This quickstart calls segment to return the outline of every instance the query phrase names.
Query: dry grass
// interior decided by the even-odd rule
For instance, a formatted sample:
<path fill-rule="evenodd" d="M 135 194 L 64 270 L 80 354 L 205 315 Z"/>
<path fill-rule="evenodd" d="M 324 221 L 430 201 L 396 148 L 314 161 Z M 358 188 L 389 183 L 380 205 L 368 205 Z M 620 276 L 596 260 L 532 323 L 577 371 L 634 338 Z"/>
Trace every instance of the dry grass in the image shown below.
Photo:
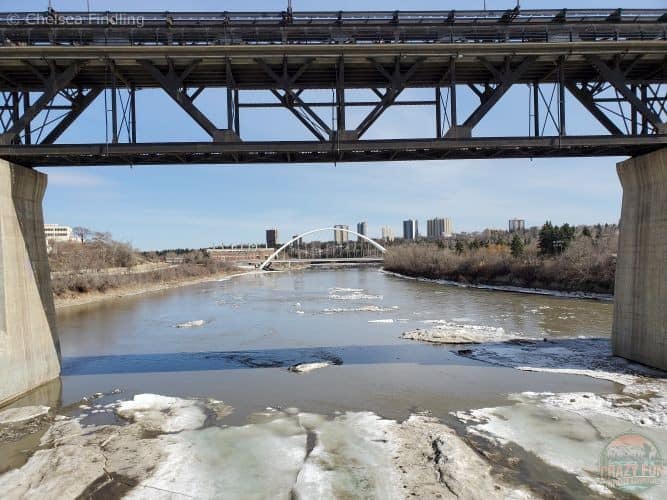
<path fill-rule="evenodd" d="M 115 289 L 145 286 L 155 284 L 182 281 L 210 276 L 227 271 L 232 267 L 227 263 L 212 261 L 204 251 L 189 251 L 183 257 L 183 263 L 157 270 L 137 273 L 135 265 L 149 261 L 161 262 L 159 259 L 148 259 L 134 250 L 130 245 L 108 239 L 104 241 L 89 241 L 84 244 L 77 242 L 66 242 L 54 243 L 49 258 L 51 270 L 57 273 L 52 279 L 52 289 L 54 296 L 61 298 L 96 292 L 102 293 Z M 119 274 L 108 274 L 103 271 L 118 268 L 128 270 Z"/>

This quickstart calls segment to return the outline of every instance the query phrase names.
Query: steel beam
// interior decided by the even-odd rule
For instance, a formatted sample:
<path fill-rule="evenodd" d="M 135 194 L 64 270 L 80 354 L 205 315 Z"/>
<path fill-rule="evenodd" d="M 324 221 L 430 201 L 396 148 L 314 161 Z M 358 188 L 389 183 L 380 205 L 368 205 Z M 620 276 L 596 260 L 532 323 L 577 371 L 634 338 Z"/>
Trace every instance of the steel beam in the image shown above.
<path fill-rule="evenodd" d="M 560 157 L 637 155 L 667 147 L 667 135 L 655 135 L 648 144 L 645 137 L 580 136 L 543 136 L 538 138 L 514 137 L 445 139 L 418 139 L 343 141 L 334 149 L 330 143 L 315 141 L 297 141 L 214 143 L 210 142 L 186 143 L 104 144 L 49 145 L 28 146 L 0 145 L 0 157 L 27 166 L 72 166 L 101 165 L 190 163 L 194 164 L 317 163 L 338 161 L 355 162 L 468 159 Z"/>
<path fill-rule="evenodd" d="M 631 91 L 628 85 L 625 75 L 618 66 L 611 68 L 598 55 L 588 55 L 587 58 L 597 70 L 602 78 L 613 86 L 636 110 L 649 123 L 657 130 L 661 131 L 665 124 L 661 121 L 659 116 Z"/>
<path fill-rule="evenodd" d="M 498 85 L 492 91 L 479 94 L 481 102 L 479 106 L 472 112 L 462 125 L 466 129 L 472 130 L 510 88 L 529 68 L 536 59 L 534 56 L 528 56 L 515 68 L 510 68 L 508 59 L 506 59 L 505 68 L 497 71 L 498 77 Z"/>
<path fill-rule="evenodd" d="M 143 60 L 139 60 L 138 62 L 160 85 L 167 94 L 213 139 L 217 137 L 219 130 L 208 118 L 204 113 L 199 110 L 192 100 L 183 89 L 183 83 L 186 78 L 182 75 L 177 75 L 171 63 L 167 73 L 165 74 L 150 62 Z"/>
<path fill-rule="evenodd" d="M 17 120 L 13 124 L 7 131 L 0 136 L 0 143 L 8 143 L 13 142 L 21 131 L 27 128 L 32 120 L 51 102 L 53 98 L 65 88 L 72 80 L 80 70 L 82 66 L 80 62 L 76 62 L 59 72 L 54 70 L 44 83 L 44 87 L 42 95 L 31 105 L 24 109 L 23 115 Z"/>
<path fill-rule="evenodd" d="M 95 89 L 91 89 L 86 93 L 80 92 L 78 96 L 72 101 L 71 111 L 61 119 L 58 123 L 41 142 L 40 144 L 53 144 L 65 131 L 99 95 L 104 90 L 100 88 Z M 117 140 L 113 142 L 118 142 Z"/>
<path fill-rule="evenodd" d="M 356 137 L 360 139 L 371 126 L 396 100 L 401 93 L 424 59 L 419 59 L 404 73 L 401 72 L 400 64 L 401 60 L 398 56 L 394 62 L 393 72 L 389 73 L 383 66 L 376 61 L 373 61 L 379 72 L 387 79 L 389 84 L 379 103 L 375 107 L 360 123 L 355 131 Z"/>
<path fill-rule="evenodd" d="M 615 124 L 597 105 L 594 98 L 594 95 L 586 86 L 579 88 L 575 82 L 565 82 L 565 85 L 570 92 L 612 135 L 623 135 L 623 131 L 619 128 Z"/>

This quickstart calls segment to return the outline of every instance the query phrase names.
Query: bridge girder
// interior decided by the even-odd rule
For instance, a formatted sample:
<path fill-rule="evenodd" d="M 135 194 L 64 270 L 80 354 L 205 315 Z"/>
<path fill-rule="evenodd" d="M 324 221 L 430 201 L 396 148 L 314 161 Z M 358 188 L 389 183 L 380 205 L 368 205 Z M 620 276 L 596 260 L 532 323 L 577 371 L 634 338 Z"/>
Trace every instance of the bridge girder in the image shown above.
<path fill-rule="evenodd" d="M 532 41 L 493 43 L 407 43 L 293 44 L 197 45 L 140 44 L 136 45 L 16 45 L 0 47 L 0 157 L 28 165 L 180 163 L 219 163 L 361 161 L 420 159 L 608 155 L 634 155 L 664 147 L 667 117 L 667 16 L 652 19 L 651 30 L 628 21 L 622 28 L 625 39 L 584 41 Z M 161 89 L 210 137 L 211 143 L 140 143 L 141 121 L 137 119 L 136 103 L 145 89 Z M 316 138 L 312 141 L 244 141 L 240 131 L 243 109 L 285 108 Z M 387 110 L 399 106 L 421 106 L 433 110 L 433 135 L 412 140 L 368 141 L 362 138 Z M 530 128 L 523 136 L 491 137 L 476 134 L 477 126 L 511 88 L 527 88 L 530 102 Z M 107 130 L 103 141 L 90 144 L 59 144 L 62 135 L 77 124 L 78 117 L 104 94 Z M 600 124 L 602 133 L 593 130 L 585 135 L 567 135 L 568 92 Z M 194 101 L 207 88 L 226 90 L 226 123 L 222 128 Z M 461 96 L 477 98 L 479 102 L 461 122 Z M 357 125 L 351 125 L 349 109 L 366 109 Z M 332 91 L 331 101 L 308 95 L 323 88 Z M 401 98 L 409 88 L 422 90 L 419 98 Z M 274 102 L 255 97 L 259 89 L 276 98 Z M 517 23 L 513 17 L 499 16 L 499 22 Z M 359 89 L 365 89 L 370 98 L 358 98 Z M 434 97 L 424 97 L 424 89 L 432 89 Z M 650 40 L 641 39 L 648 32 L 653 33 Z"/>

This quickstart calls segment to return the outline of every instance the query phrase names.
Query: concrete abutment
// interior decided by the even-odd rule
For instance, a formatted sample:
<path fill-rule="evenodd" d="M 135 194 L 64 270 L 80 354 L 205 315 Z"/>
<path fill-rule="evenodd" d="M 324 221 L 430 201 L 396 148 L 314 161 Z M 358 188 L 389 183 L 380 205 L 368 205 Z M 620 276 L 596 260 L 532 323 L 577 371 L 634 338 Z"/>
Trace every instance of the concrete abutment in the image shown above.
<path fill-rule="evenodd" d="M 618 255 L 615 282 L 614 311 L 612 334 L 613 354 L 667 371 L 667 148 L 623 161 L 616 166 L 623 189 L 623 196 Z"/>
<path fill-rule="evenodd" d="M 51 289 L 49 267 L 44 230 L 42 203 L 47 183 L 47 175 L 0 159 L 0 406 L 58 377 L 60 373 L 60 353 L 55 321 L 55 311 Z"/>

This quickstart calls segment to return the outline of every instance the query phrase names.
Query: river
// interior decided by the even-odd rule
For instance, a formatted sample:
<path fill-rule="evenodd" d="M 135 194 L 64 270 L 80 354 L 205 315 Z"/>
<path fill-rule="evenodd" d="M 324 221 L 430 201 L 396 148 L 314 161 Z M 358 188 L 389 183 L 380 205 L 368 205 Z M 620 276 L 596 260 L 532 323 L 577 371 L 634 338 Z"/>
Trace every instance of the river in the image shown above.
<path fill-rule="evenodd" d="M 251 275 L 138 297 L 132 297 L 105 304 L 60 311 L 58 319 L 63 358 L 63 404 L 73 402 L 88 394 L 121 388 L 126 396 L 144 392 L 182 396 L 206 396 L 225 400 L 235 408 L 234 417 L 240 423 L 249 413 L 267 407 L 294 407 L 318 413 L 352 410 L 370 410 L 386 417 L 402 419 L 421 408 L 445 419 L 450 411 L 501 404 L 507 393 L 529 391 L 613 391 L 613 384 L 574 376 L 537 373 L 527 374 L 460 357 L 447 348 L 400 339 L 403 331 L 426 326 L 430 320 L 453 320 L 465 325 L 497 327 L 529 337 L 574 336 L 609 336 L 612 310 L 610 303 L 468 289 L 408 280 L 381 273 L 376 267 Z M 343 362 L 340 366 L 299 375 L 284 369 L 297 363 L 324 360 Z M 204 319 L 202 327 L 174 328 L 179 324 Z M 382 312 L 354 310 L 376 305 Z"/>
<path fill-rule="evenodd" d="M 593 498 L 609 492 L 592 471 L 607 440 L 634 425 L 645 426 L 644 432 L 662 446 L 665 442 L 664 379 L 643 378 L 609 353 L 612 307 L 610 302 L 459 287 L 401 278 L 370 267 L 259 273 L 96 304 L 60 309 L 57 317 L 64 365 L 56 401 L 42 402 L 62 409 L 46 435 L 96 436 L 76 445 L 83 450 L 105 448 L 104 462 L 115 461 L 107 443 L 118 435 L 118 460 L 134 459 L 118 468 L 118 476 L 82 467 L 75 479 L 78 494 L 89 494 L 102 483 L 106 495 L 135 494 L 143 488 L 174 493 L 166 498 L 218 496 L 224 488 L 230 498 L 264 498 L 274 489 L 289 498 L 356 497 L 382 498 L 449 495 L 483 497 L 499 492 L 518 498 L 549 496 Z M 23 466 L 0 478 L 17 498 L 33 487 L 29 480 L 63 464 L 61 447 L 49 448 L 41 439 L 50 456 L 37 462 L 15 444 L 0 470 Z M 442 344 L 405 339 L 403 333 L 475 335 L 481 344 Z M 301 374 L 289 369 L 304 363 L 324 363 L 321 368 Z M 40 434 L 17 441 L 23 448 L 36 447 Z M 383 479 L 397 473 L 396 490 Z M 659 498 L 665 489 L 652 493 L 645 498 Z M 144 454 L 152 458 L 142 466 Z"/>

